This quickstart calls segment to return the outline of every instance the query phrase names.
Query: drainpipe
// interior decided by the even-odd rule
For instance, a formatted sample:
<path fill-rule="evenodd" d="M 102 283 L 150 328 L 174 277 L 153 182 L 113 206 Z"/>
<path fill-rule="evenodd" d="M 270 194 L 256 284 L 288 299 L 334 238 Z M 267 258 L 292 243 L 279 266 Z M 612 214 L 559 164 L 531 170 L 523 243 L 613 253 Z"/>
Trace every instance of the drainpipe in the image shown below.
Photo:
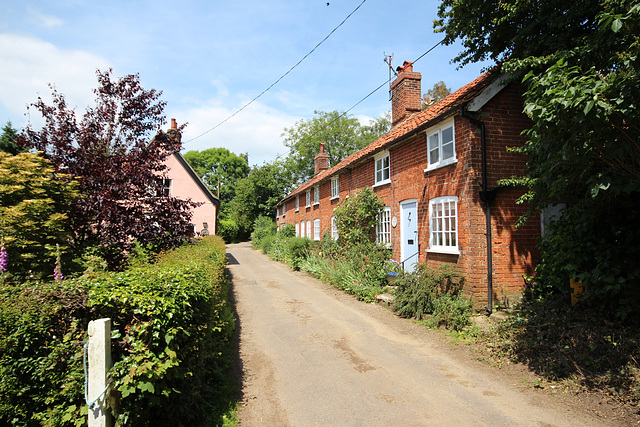
<path fill-rule="evenodd" d="M 481 146 L 482 168 L 482 189 L 480 192 L 480 198 L 485 204 L 486 228 L 487 264 L 487 285 L 488 289 L 487 300 L 487 313 L 489 316 L 492 312 L 492 290 L 493 286 L 492 279 L 492 242 L 491 219 L 491 204 L 495 197 L 497 189 L 488 190 L 487 185 L 488 181 L 487 176 L 487 159 L 486 146 L 485 123 L 474 117 L 469 115 L 464 111 L 464 107 L 460 105 L 460 115 L 474 124 L 480 127 L 481 131 Z"/>

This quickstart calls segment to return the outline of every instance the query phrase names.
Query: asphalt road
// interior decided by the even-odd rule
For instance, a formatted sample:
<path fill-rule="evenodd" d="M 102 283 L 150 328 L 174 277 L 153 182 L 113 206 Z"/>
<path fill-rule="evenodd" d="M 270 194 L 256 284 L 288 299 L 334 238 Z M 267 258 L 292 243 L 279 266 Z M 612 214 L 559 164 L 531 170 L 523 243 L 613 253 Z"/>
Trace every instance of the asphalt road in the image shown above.
<path fill-rule="evenodd" d="M 293 272 L 287 266 L 274 262 L 245 244 L 228 245 L 229 269 L 232 275 L 239 325 L 243 402 L 238 413 L 242 426 L 569 426 L 608 425 L 606 421 L 578 408 L 561 403 L 547 394 L 537 393 L 520 379 L 504 374 L 456 351 L 436 332 L 408 320 L 398 318 L 382 306 L 362 303 L 301 272 Z"/>

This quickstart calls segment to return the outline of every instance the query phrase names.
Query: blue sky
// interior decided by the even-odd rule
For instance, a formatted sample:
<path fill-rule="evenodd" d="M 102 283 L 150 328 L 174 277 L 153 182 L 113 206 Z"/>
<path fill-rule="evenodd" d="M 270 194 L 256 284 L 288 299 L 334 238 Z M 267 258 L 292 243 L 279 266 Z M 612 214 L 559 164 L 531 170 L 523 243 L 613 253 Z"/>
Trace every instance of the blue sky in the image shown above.
<path fill-rule="evenodd" d="M 442 39 L 431 27 L 439 3 L 434 0 L 366 0 L 355 13 L 307 58 L 276 85 L 245 109 L 212 131 L 203 134 L 226 119 L 277 80 L 309 52 L 361 4 L 362 0 L 315 0 L 157 1 L 115 0 L 104 2 L 72 0 L 40 1 L 4 1 L 0 22 L 0 122 L 3 126 L 9 119 L 18 130 L 27 123 L 26 106 L 39 96 L 48 97 L 51 82 L 80 113 L 94 100 L 92 90 L 96 85 L 95 70 L 113 68 L 115 76 L 138 73 L 145 88 L 163 91 L 167 118 L 189 123 L 183 135 L 184 151 L 223 146 L 236 153 L 248 153 L 250 165 L 260 165 L 286 153 L 280 134 L 299 121 L 313 117 L 315 111 L 346 111 L 389 78 L 383 54 L 393 54 L 393 66 L 416 59 Z M 422 73 L 423 93 L 442 79 L 453 91 L 478 76 L 489 63 L 469 65 L 460 70 L 449 61 L 462 49 L 459 45 L 438 47 L 415 64 L 414 70 Z M 365 123 L 391 109 L 386 85 L 348 113 Z M 39 119 L 34 116 L 29 119 L 37 127 Z"/>

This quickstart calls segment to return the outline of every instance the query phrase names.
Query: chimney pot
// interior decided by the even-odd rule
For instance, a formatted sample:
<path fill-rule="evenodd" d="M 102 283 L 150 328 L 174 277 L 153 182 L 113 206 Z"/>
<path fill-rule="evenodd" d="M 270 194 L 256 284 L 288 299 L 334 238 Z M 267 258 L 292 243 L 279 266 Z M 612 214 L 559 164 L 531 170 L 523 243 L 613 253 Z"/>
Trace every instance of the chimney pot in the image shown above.
<path fill-rule="evenodd" d="M 403 66 L 398 67 L 398 76 L 395 81 L 391 84 L 392 112 L 392 127 L 406 119 L 413 113 L 421 111 L 421 74 L 413 71 L 412 62 L 404 61 Z"/>
<path fill-rule="evenodd" d="M 329 155 L 324 150 L 324 143 L 320 143 L 320 149 L 318 154 L 314 158 L 314 170 L 316 176 L 321 172 L 328 169 L 329 165 Z"/>

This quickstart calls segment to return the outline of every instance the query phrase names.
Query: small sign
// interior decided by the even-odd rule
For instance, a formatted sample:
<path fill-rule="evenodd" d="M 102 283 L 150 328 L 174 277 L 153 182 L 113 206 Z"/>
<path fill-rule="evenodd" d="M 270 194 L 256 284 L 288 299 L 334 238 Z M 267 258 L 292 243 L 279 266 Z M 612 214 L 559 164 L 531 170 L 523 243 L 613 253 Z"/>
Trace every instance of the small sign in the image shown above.
<path fill-rule="evenodd" d="M 394 216 L 391 221 L 391 224 L 393 228 L 396 228 L 397 224 L 397 218 Z"/>

